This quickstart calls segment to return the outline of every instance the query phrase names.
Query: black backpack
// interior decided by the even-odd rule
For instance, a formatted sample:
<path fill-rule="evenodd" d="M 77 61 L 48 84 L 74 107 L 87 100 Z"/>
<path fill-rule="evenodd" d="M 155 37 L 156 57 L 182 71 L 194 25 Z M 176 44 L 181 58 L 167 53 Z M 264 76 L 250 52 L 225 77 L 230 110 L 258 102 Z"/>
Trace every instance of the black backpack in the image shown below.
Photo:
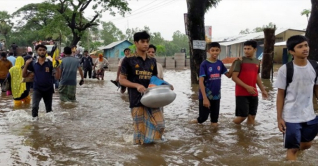
<path fill-rule="evenodd" d="M 292 81 L 294 70 L 294 68 L 293 61 L 291 61 L 287 63 L 286 66 L 286 83 L 285 94 L 284 96 L 286 97 L 287 88 Z M 314 69 L 316 73 L 316 76 L 314 82 L 315 84 L 317 80 L 318 71 L 316 70 L 318 70 L 318 66 L 317 61 L 313 60 L 307 60 L 310 62 Z"/>

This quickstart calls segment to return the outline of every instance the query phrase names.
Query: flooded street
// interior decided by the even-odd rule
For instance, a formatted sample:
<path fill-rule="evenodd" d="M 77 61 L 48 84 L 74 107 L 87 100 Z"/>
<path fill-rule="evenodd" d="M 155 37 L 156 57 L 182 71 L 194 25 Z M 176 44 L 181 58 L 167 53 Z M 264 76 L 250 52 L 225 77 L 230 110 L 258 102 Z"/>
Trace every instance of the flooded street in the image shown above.
<path fill-rule="evenodd" d="M 278 130 L 276 120 L 276 92 L 270 80 L 264 80 L 264 84 L 269 93 L 269 99 L 263 101 L 260 96 L 258 112 L 256 119 L 257 124 L 249 127 L 244 121 L 242 125 L 235 125 L 231 122 L 235 114 L 235 90 L 234 82 L 222 75 L 222 97 L 218 129 L 211 128 L 208 120 L 202 125 L 189 124 L 188 122 L 198 116 L 198 86 L 190 86 L 190 70 L 175 71 L 171 70 L 165 70 L 165 80 L 174 85 L 177 98 L 173 103 L 163 108 L 166 122 L 166 128 L 164 136 L 167 140 L 166 142 L 140 146 L 132 144 L 133 129 L 127 94 L 122 95 L 109 80 L 116 78 L 116 72 L 105 72 L 106 81 L 89 80 L 82 86 L 77 86 L 77 103 L 60 103 L 58 93 L 54 93 L 53 106 L 53 113 L 46 114 L 42 100 L 40 106 L 39 121 L 31 122 L 31 107 L 13 108 L 13 101 L 2 92 L 0 106 L 0 165 L 128 165 L 228 165 L 291 165 L 285 159 L 286 152 L 283 146 L 283 136 Z M 292 165 L 318 165 L 318 146 L 316 137 L 312 148 L 307 151 L 301 153 L 297 161 Z"/>

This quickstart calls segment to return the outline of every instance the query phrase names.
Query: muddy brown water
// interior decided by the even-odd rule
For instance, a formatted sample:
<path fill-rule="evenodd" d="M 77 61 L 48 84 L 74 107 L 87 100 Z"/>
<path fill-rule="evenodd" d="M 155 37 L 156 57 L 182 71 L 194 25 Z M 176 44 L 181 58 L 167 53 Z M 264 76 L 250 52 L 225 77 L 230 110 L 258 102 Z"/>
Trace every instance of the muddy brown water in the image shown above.
<path fill-rule="evenodd" d="M 44 105 L 41 101 L 39 121 L 31 122 L 31 110 L 29 106 L 14 109 L 12 99 L 2 94 L 0 105 L 0 165 L 128 165 L 143 165 L 147 166 L 166 165 L 170 166 L 179 165 L 318 165 L 318 146 L 315 138 L 313 148 L 300 154 L 298 161 L 291 163 L 285 160 L 285 150 L 283 146 L 283 135 L 277 130 L 276 117 L 276 90 L 272 86 L 272 80 L 263 80 L 270 97 L 266 100 L 260 99 L 256 125 L 249 126 L 244 123 L 240 125 L 235 125 L 231 122 L 234 117 L 235 103 L 234 83 L 226 77 L 222 77 L 222 95 L 219 121 L 220 125 L 217 129 L 211 128 L 209 122 L 199 125 L 187 123 L 198 116 L 198 87 L 190 85 L 190 70 L 184 70 L 180 71 L 169 70 L 165 72 L 165 79 L 174 85 L 177 98 L 173 103 L 164 108 L 166 124 L 165 136 L 166 142 L 140 146 L 132 144 L 132 121 L 128 105 L 128 94 L 121 95 L 117 89 L 109 80 L 115 78 L 115 72 L 107 72 L 105 75 L 106 81 L 88 80 L 84 85 L 77 88 L 77 103 L 60 103 L 58 93 L 54 94 L 53 105 L 53 113 L 45 114 Z"/>

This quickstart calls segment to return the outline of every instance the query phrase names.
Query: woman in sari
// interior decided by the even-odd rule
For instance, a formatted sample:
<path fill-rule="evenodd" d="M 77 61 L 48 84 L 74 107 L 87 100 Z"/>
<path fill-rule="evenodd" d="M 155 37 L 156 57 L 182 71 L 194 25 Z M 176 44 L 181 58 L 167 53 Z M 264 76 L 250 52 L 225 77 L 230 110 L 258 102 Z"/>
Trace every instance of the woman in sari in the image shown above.
<path fill-rule="evenodd" d="M 10 69 L 7 78 L 8 76 L 8 81 L 10 82 L 11 86 L 11 91 L 14 101 L 14 106 L 19 106 L 23 103 L 26 104 L 30 104 L 31 99 L 29 95 L 29 91 L 30 91 L 29 87 L 27 87 L 25 82 L 23 82 L 22 72 L 22 68 L 24 65 L 24 60 L 20 55 L 16 60 L 15 65 Z"/>
<path fill-rule="evenodd" d="M 99 81 L 100 77 L 103 81 L 104 79 L 105 66 L 109 65 L 108 64 L 108 60 L 104 58 L 102 54 L 99 54 L 98 57 L 99 58 L 95 60 L 94 66 L 94 70 L 98 70 L 96 72 L 96 77 Z"/>

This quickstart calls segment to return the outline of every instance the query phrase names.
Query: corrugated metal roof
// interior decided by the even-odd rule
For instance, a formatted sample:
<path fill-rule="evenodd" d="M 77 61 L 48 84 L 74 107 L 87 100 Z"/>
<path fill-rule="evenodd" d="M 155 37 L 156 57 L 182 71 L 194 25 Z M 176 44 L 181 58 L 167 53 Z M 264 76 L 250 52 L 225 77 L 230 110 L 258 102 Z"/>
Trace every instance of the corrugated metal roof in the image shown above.
<path fill-rule="evenodd" d="M 128 40 L 124 40 L 120 41 L 114 42 L 106 46 L 103 46 L 97 48 L 100 50 L 105 50 L 110 49 L 126 41 L 130 43 Z"/>
<path fill-rule="evenodd" d="M 264 39 L 264 32 L 255 32 L 257 33 L 243 34 L 242 34 L 226 38 L 225 38 L 223 42 L 220 42 L 220 45 L 225 46 L 227 46 L 244 42 L 248 40 L 251 40 Z M 275 35 L 278 35 L 288 30 L 303 31 L 305 30 L 292 29 L 286 28 L 280 28 L 282 29 L 278 29 L 275 31 Z"/>

